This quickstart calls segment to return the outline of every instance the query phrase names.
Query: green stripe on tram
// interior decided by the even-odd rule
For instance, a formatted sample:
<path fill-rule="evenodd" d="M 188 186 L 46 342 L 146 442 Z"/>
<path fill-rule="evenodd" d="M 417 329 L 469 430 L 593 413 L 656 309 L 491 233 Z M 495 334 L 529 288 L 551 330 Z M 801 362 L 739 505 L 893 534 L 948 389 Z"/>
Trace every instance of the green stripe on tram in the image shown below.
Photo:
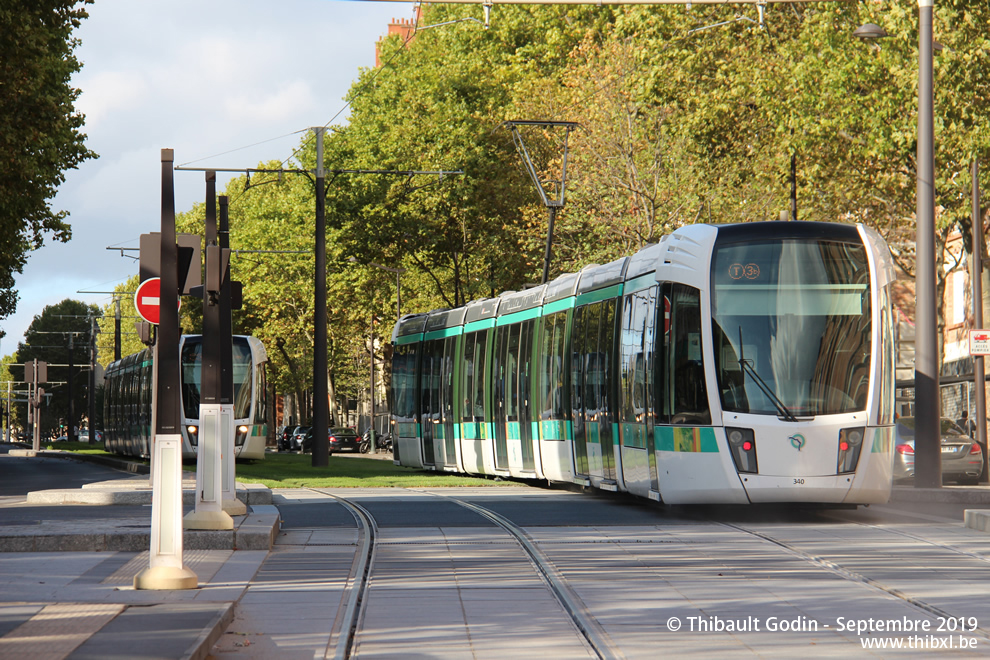
<path fill-rule="evenodd" d="M 463 326 L 463 332 L 465 334 L 476 331 L 495 327 L 496 322 L 496 318 L 490 318 L 486 319 L 483 319 L 468 323 Z"/>
<path fill-rule="evenodd" d="M 496 326 L 504 326 L 540 317 L 541 315 L 541 311 L 539 307 L 534 308 L 498 317 Z"/>
<path fill-rule="evenodd" d="M 436 339 L 445 338 L 462 334 L 463 326 L 457 326 L 440 329 L 423 334 L 423 341 L 426 341 Z"/>
<path fill-rule="evenodd" d="M 623 286 L 621 283 L 612 286 L 578 295 L 576 298 L 576 306 L 579 306 L 621 296 L 623 291 Z"/>
<path fill-rule="evenodd" d="M 402 345 L 421 342 L 422 337 L 422 333 L 416 333 L 409 335 L 405 335 L 397 337 L 395 341 L 395 345 Z"/>
<path fill-rule="evenodd" d="M 546 316 L 561 311 L 572 309 L 575 305 L 575 297 L 572 296 L 567 298 L 549 303 L 542 307 L 542 315 Z"/>

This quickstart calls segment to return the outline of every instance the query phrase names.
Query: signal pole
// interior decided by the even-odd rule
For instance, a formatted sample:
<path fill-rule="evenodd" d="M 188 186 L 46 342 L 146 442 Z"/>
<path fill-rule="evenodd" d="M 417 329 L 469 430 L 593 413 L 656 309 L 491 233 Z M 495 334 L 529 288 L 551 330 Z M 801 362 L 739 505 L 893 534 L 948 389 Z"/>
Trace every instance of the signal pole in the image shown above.
<path fill-rule="evenodd" d="M 221 344 L 219 294 L 219 275 L 222 271 L 222 257 L 217 241 L 216 186 L 216 172 L 206 171 L 206 199 L 205 228 L 206 276 L 203 288 L 203 327 L 200 368 L 201 377 L 200 382 L 199 431 L 197 445 L 197 469 L 195 509 L 184 517 L 184 529 L 233 530 L 233 520 L 222 508 L 221 482 L 222 478 L 222 455 L 226 429 L 231 423 L 224 424 L 220 400 L 221 358 Z"/>
<path fill-rule="evenodd" d="M 178 251 L 175 232 L 174 186 L 172 173 L 173 149 L 163 149 L 161 153 L 161 168 L 162 178 L 160 319 L 155 363 L 157 374 L 155 385 L 157 409 L 153 439 L 153 453 L 155 457 L 150 556 L 150 567 L 134 577 L 134 589 L 156 590 L 193 589 L 198 586 L 198 576 L 183 564 L 182 483 L 182 439 L 180 425 L 181 421 L 178 390 L 180 379 L 178 303 Z"/>

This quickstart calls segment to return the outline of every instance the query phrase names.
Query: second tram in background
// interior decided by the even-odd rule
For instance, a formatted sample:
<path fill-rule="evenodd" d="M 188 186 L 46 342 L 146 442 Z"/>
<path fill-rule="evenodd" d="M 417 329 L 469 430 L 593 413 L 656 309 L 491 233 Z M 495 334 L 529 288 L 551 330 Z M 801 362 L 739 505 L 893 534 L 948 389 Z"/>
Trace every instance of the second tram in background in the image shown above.
<path fill-rule="evenodd" d="M 153 351 L 146 349 L 108 365 L 106 370 L 104 396 L 104 440 L 107 451 L 127 455 L 150 457 Z M 233 336 L 234 417 L 235 431 L 235 458 L 264 459 L 267 436 L 266 371 L 267 353 L 259 339 L 248 336 Z M 181 384 L 180 390 L 182 417 L 183 459 L 196 458 L 198 440 L 202 350 L 202 335 L 183 335 L 180 340 Z"/>
<path fill-rule="evenodd" d="M 402 317 L 393 332 L 392 433 L 396 464 L 460 472 L 575 483 L 607 490 L 622 490 L 670 504 L 788 502 L 859 504 L 886 502 L 890 495 L 894 428 L 894 352 L 890 289 L 895 277 L 889 250 L 879 234 L 861 225 L 791 222 L 685 226 L 634 255 L 562 276 L 549 284 L 452 309 Z"/>

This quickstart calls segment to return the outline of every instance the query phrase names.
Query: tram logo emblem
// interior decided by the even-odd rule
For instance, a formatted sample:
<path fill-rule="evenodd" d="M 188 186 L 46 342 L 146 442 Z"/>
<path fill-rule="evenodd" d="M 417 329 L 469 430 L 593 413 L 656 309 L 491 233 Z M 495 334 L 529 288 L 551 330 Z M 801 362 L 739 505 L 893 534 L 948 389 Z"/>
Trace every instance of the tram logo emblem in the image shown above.
<path fill-rule="evenodd" d="M 806 440 L 804 436 L 800 434 L 795 434 L 788 437 L 788 439 L 792 445 L 794 447 L 800 452 L 805 444 Z"/>
<path fill-rule="evenodd" d="M 736 280 L 744 279 L 754 280 L 760 277 L 761 272 L 758 264 L 754 263 L 745 264 L 737 263 L 732 263 L 728 269 L 728 274 L 731 279 Z"/>

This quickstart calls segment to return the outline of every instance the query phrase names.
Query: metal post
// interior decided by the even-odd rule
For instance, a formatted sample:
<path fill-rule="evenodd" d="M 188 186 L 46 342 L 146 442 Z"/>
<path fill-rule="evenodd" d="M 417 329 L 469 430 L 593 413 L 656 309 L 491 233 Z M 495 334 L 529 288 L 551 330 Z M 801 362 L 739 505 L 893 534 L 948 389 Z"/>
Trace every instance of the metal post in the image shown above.
<path fill-rule="evenodd" d="M 374 343 L 374 312 L 371 316 L 370 344 L 371 384 L 370 399 L 370 430 L 369 434 L 370 444 L 370 448 L 373 452 L 376 446 L 375 437 L 375 417 L 376 413 L 375 404 L 375 357 L 374 352 L 375 348 Z"/>
<path fill-rule="evenodd" d="M 321 127 L 312 128 L 317 137 L 315 245 L 314 355 L 313 384 L 312 467 L 326 467 L 329 463 L 328 427 L 329 412 L 327 375 L 328 371 L 327 340 L 327 316 L 326 253 L 325 198 L 325 179 L 323 157 L 325 128 Z"/>
<path fill-rule="evenodd" d="M 234 398 L 232 342 L 231 296 L 232 284 L 229 270 L 223 274 L 220 295 L 220 363 L 221 369 L 220 392 L 222 439 L 223 443 L 221 456 L 222 472 L 222 508 L 228 515 L 243 515 L 247 513 L 247 506 L 236 497 Z M 218 239 L 221 250 L 229 250 L 229 197 L 220 195 L 219 200 L 220 215 Z"/>
<path fill-rule="evenodd" d="M 974 159 L 971 168 L 972 202 L 972 227 L 973 261 L 972 268 L 974 329 L 983 329 L 982 259 L 984 240 L 980 202 L 979 173 L 979 159 Z M 984 356 L 976 355 L 974 361 L 974 367 L 976 440 L 983 450 L 983 470 L 981 482 L 988 483 L 988 466 L 987 435 L 986 402 L 985 390 L 986 385 Z"/>
<path fill-rule="evenodd" d="M 933 0 L 919 0 L 919 107 L 918 116 L 916 241 L 917 245 L 916 287 L 917 306 L 915 388 L 916 411 L 915 488 L 941 488 L 939 357 L 936 308 L 935 228 L 933 64 L 932 33 Z"/>
<path fill-rule="evenodd" d="M 121 314 L 120 301 L 119 297 L 114 297 L 115 309 L 115 321 L 114 344 L 114 361 L 119 361 L 121 358 Z"/>
<path fill-rule="evenodd" d="M 74 386 L 74 335 L 69 333 L 68 358 L 68 402 L 67 439 L 70 443 L 76 441 L 75 423 Z"/>
<path fill-rule="evenodd" d="M 222 478 L 221 454 L 223 441 L 222 436 L 220 393 L 221 368 L 220 361 L 220 311 L 217 291 L 211 291 L 204 284 L 203 291 L 203 329 L 201 349 L 201 377 L 197 455 L 195 510 L 184 516 L 184 529 L 228 530 L 233 529 L 233 520 L 222 508 L 221 482 Z M 216 173 L 208 170 L 205 175 L 206 186 L 205 217 L 206 267 L 208 273 L 219 268 L 217 242 Z M 208 274 L 205 281 L 210 284 L 212 277 Z"/>
<path fill-rule="evenodd" d="M 548 210 L 549 214 L 547 235 L 545 249 L 544 264 L 541 284 L 546 284 L 549 280 L 549 272 L 550 268 L 554 225 L 557 208 L 556 206 L 548 206 Z"/>
<path fill-rule="evenodd" d="M 161 153 L 162 186 L 160 323 L 157 339 L 157 383 L 157 410 L 154 434 L 155 469 L 152 508 L 151 540 L 149 559 L 150 567 L 134 577 L 134 588 L 155 590 L 192 589 L 198 587 L 198 578 L 195 573 L 183 565 L 182 502 L 182 445 L 179 389 L 180 379 L 177 250 L 175 230 L 174 187 L 172 166 L 174 160 L 173 149 L 163 149 Z"/>
<path fill-rule="evenodd" d="M 96 442 L 96 430 L 95 426 L 96 408 L 96 401 L 95 397 L 96 385 L 97 350 L 96 343 L 97 326 L 95 317 L 90 316 L 90 353 L 91 357 L 90 364 L 90 370 L 88 392 L 88 411 L 89 443 L 92 444 Z"/>

